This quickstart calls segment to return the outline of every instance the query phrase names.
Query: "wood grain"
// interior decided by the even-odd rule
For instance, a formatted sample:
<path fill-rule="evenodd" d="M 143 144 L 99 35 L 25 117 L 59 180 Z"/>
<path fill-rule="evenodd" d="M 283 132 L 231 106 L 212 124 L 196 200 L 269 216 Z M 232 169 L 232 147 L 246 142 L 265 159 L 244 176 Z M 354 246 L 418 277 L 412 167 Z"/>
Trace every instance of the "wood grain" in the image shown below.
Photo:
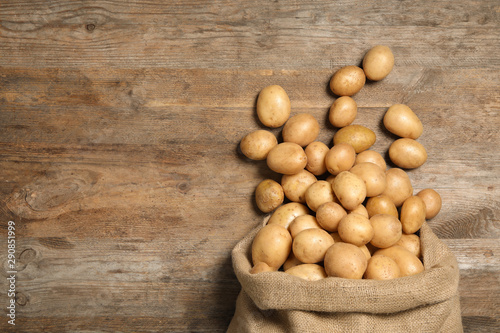
<path fill-rule="evenodd" d="M 499 112 L 500 108 L 499 5 L 497 1 L 422 1 L 313 1 L 260 3 L 256 1 L 34 1 L 0 1 L 0 245 L 4 250 L 9 219 L 16 222 L 17 286 L 17 326 L 12 328 L 3 317 L 0 321 L 0 331 L 39 332 L 226 332 L 240 287 L 231 267 L 230 253 L 235 244 L 265 216 L 254 205 L 253 190 L 263 178 L 281 179 L 261 162 L 249 161 L 238 150 L 238 142 L 249 132 L 262 127 L 255 114 L 256 96 L 265 85 L 281 84 L 290 96 L 293 113 L 310 112 L 320 121 L 322 129 L 318 139 L 330 145 L 336 129 L 328 124 L 327 112 L 336 97 L 328 90 L 328 81 L 337 69 L 346 65 L 359 65 L 365 52 L 375 44 L 389 44 L 396 57 L 396 67 L 384 81 L 368 83 L 355 97 L 359 108 L 356 123 L 372 128 L 378 137 L 373 149 L 383 154 L 391 167 L 386 151 L 395 137 L 384 129 L 381 120 L 389 105 L 407 103 L 423 121 L 425 131 L 419 141 L 428 149 L 429 159 L 420 169 L 408 171 L 415 191 L 428 187 L 436 189 L 443 197 L 443 209 L 428 224 L 456 255 L 461 275 L 459 289 L 465 333 L 499 331 L 500 280 L 499 276 L 500 201 Z M 6 279 L 0 279 L 0 304 L 7 304 Z M 7 269 L 7 251 L 0 251 L 3 277 Z M 278 138 L 282 129 L 273 129 Z"/>

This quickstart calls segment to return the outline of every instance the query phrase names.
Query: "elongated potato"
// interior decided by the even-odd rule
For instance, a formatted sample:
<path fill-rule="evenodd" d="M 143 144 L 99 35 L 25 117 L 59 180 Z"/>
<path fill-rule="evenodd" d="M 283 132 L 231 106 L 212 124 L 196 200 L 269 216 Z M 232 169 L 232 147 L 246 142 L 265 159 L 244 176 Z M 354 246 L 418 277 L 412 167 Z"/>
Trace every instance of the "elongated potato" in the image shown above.
<path fill-rule="evenodd" d="M 360 153 L 368 149 L 375 143 L 376 139 L 376 135 L 373 131 L 368 128 L 361 125 L 354 125 L 356 124 L 346 126 L 338 130 L 334 135 L 333 139 L 334 145 L 341 143 L 345 143 L 349 144 L 354 148 L 356 153 Z"/>
<path fill-rule="evenodd" d="M 295 174 L 299 172 L 304 169 L 307 163 L 307 157 L 305 153 L 303 148 L 299 145 L 295 143 L 291 142 L 282 142 L 271 149 L 267 156 L 266 160 L 268 166 L 271 170 L 281 174 L 285 174 L 290 175 Z"/>
<path fill-rule="evenodd" d="M 266 224 L 277 224 L 282 226 L 287 229 L 292 221 L 298 216 L 308 214 L 310 211 L 307 206 L 303 205 L 304 204 L 294 202 L 290 202 L 282 205 L 275 210 Z"/>
<path fill-rule="evenodd" d="M 395 261 L 398 265 L 401 273 L 401 277 L 413 275 L 420 273 L 424 271 L 424 267 L 421 261 L 412 253 L 406 249 L 398 245 L 390 246 L 392 247 L 377 250 L 372 256 L 383 255 L 389 257 Z"/>
<path fill-rule="evenodd" d="M 287 93 L 280 85 L 271 85 L 262 89 L 259 94 L 257 101 L 256 109 L 258 117 L 262 124 L 268 127 L 276 128 L 282 126 L 289 118 L 291 111 L 291 104 Z"/>
<path fill-rule="evenodd" d="M 252 243 L 252 260 L 254 265 L 260 262 L 264 262 L 270 267 L 276 270 L 280 268 L 287 259 L 291 250 L 292 244 L 292 238 L 287 229 L 277 224 L 268 225 L 259 230 Z"/>
<path fill-rule="evenodd" d="M 353 210 L 359 206 L 366 198 L 366 186 L 362 179 L 358 176 L 348 171 L 343 171 L 337 175 L 333 181 L 333 188 L 335 195 L 340 202 L 343 207 L 347 210 Z"/>
<path fill-rule="evenodd" d="M 405 200 L 401 208 L 400 220 L 402 225 L 403 232 L 406 234 L 412 234 L 418 231 L 421 227 L 425 221 L 426 210 L 424 201 L 418 196 L 411 196 Z"/>
<path fill-rule="evenodd" d="M 389 150 L 389 156 L 392 162 L 398 166 L 405 169 L 411 169 L 418 168 L 426 162 L 427 158 L 427 153 L 425 148 L 422 144 L 415 140 L 407 138 L 402 138 L 395 141 L 390 145 Z"/>

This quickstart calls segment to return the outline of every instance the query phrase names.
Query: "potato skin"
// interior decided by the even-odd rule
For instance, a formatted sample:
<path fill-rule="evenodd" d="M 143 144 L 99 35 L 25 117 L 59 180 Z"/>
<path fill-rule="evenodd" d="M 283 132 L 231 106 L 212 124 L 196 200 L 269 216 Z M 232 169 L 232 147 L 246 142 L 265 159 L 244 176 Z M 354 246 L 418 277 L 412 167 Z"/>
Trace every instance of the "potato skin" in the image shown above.
<path fill-rule="evenodd" d="M 289 118 L 291 111 L 291 105 L 290 100 L 285 90 L 280 85 L 271 85 L 262 89 L 259 94 L 257 101 L 256 109 L 258 117 L 262 124 L 268 127 L 275 128 L 282 126 Z"/>
<path fill-rule="evenodd" d="M 412 253 L 417 257 L 420 258 L 421 256 L 421 249 L 420 238 L 418 235 L 414 234 L 406 234 L 402 233 L 400 240 L 394 245 L 399 245 L 406 249 Z"/>
<path fill-rule="evenodd" d="M 263 227 L 256 235 L 252 243 L 252 258 L 253 266 L 260 262 L 264 262 L 270 267 L 276 270 L 280 268 L 288 257 L 291 250 L 292 242 L 292 238 L 287 229 L 282 226 L 275 224 L 270 225 L 268 224 Z"/>
<path fill-rule="evenodd" d="M 375 164 L 379 166 L 382 170 L 386 171 L 387 167 L 387 165 L 384 158 L 381 154 L 375 151 L 371 150 L 366 150 L 357 154 L 356 159 L 354 165 L 356 165 L 365 162 L 370 162 Z"/>
<path fill-rule="evenodd" d="M 339 204 L 335 202 L 327 202 L 321 205 L 320 205 L 316 212 L 316 218 L 319 225 L 324 229 L 330 232 L 334 232 L 337 231 L 339 222 L 343 217 L 347 215 L 347 213 L 343 207 Z"/>
<path fill-rule="evenodd" d="M 335 195 L 340 202 L 343 207 L 347 210 L 354 210 L 365 200 L 366 196 L 366 186 L 362 179 L 358 176 L 348 171 L 343 171 L 337 175 L 333 181 L 333 188 Z"/>
<path fill-rule="evenodd" d="M 306 215 L 301 215 L 296 217 L 289 226 L 289 228 L 288 229 L 293 239 L 295 238 L 297 234 L 304 230 L 308 229 L 315 228 L 321 229 L 321 227 L 318 223 L 316 217 L 309 214 L 304 214 Z"/>
<path fill-rule="evenodd" d="M 327 251 L 325 255 L 324 262 L 325 271 L 328 276 L 355 279 L 361 279 L 363 276 L 367 266 L 367 258 L 363 251 L 358 246 L 348 243 L 340 242 L 332 245 Z"/>
<path fill-rule="evenodd" d="M 390 145 L 389 150 L 389 156 L 392 162 L 401 168 L 407 169 L 411 169 L 418 168 L 426 162 L 427 158 L 427 153 L 425 148 L 422 144 L 415 140 L 407 138 L 402 138 L 397 140 L 396 140 Z"/>
<path fill-rule="evenodd" d="M 346 171 L 350 170 L 353 165 L 355 161 L 356 155 L 355 149 L 349 144 L 345 143 L 338 143 L 331 148 L 328 152 L 325 157 L 325 164 L 327 169 L 330 174 L 334 175 L 338 175 L 342 171 Z"/>
<path fill-rule="evenodd" d="M 369 219 L 374 231 L 374 234 L 370 242 L 374 246 L 378 248 L 387 248 L 394 245 L 401 239 L 402 233 L 402 226 L 400 221 L 395 217 L 391 215 L 385 214 L 376 214 Z"/>
<path fill-rule="evenodd" d="M 362 246 L 370 242 L 374 235 L 374 230 L 368 218 L 362 215 L 354 213 L 350 213 L 341 219 L 338 226 L 338 231 L 339 235 L 343 241 L 358 246 Z"/>
<path fill-rule="evenodd" d="M 240 149 L 243 154 L 248 158 L 254 160 L 265 160 L 270 150 L 275 147 L 278 143 L 277 139 L 274 134 L 266 130 L 257 130 L 248 134 L 241 140 L 240 145 Z"/>
<path fill-rule="evenodd" d="M 354 148 L 356 153 L 360 153 L 368 149 L 375 143 L 376 139 L 376 135 L 373 131 L 366 127 L 361 125 L 349 125 L 340 129 L 334 134 L 333 141 L 334 145 L 341 143 L 345 143 L 349 144 Z"/>
<path fill-rule="evenodd" d="M 417 197 L 418 196 L 423 199 L 424 202 L 426 207 L 426 219 L 430 219 L 434 217 L 438 214 L 441 209 L 442 205 L 442 200 L 440 195 L 435 190 L 429 188 L 425 189 L 424 189 L 417 193 Z"/>
<path fill-rule="evenodd" d="M 386 195 L 383 194 L 381 195 L 369 198 L 366 203 L 366 208 L 368 212 L 369 217 L 379 214 L 386 214 L 391 215 L 398 219 L 399 217 L 399 213 L 393 201 Z"/>
<path fill-rule="evenodd" d="M 303 147 L 305 147 L 316 139 L 320 131 L 320 127 L 318 122 L 314 116 L 308 113 L 300 113 L 295 115 L 288 119 L 283 128 L 282 132 L 283 142 L 293 142 Z"/>
<path fill-rule="evenodd" d="M 402 226 L 403 232 L 406 234 L 412 234 L 418 231 L 421 227 L 425 221 L 425 216 L 426 212 L 425 205 L 424 201 L 418 196 L 411 196 L 405 200 L 401 208 L 400 219 Z"/>
<path fill-rule="evenodd" d="M 319 180 L 314 183 L 307 189 L 305 194 L 307 207 L 308 206 L 312 211 L 316 212 L 321 205 L 326 202 L 330 202 L 334 201 L 334 196 L 333 189 L 330 183 L 325 180 Z"/>
<path fill-rule="evenodd" d="M 310 229 L 306 229 L 298 233 L 294 239 L 293 238 L 292 250 L 296 258 L 302 262 L 310 264 L 318 263 L 324 260 L 325 254 L 329 247 L 335 243 L 331 235 L 324 230 L 319 228 L 312 228 Z"/>
<path fill-rule="evenodd" d="M 277 224 L 282 226 L 287 229 L 292 221 L 298 216 L 307 214 L 311 211 L 303 204 L 294 202 L 290 202 L 280 206 L 273 212 L 270 218 L 267 223 L 268 225 L 273 224 Z"/>
<path fill-rule="evenodd" d="M 308 187 L 312 184 L 318 180 L 313 174 L 308 171 L 303 169 L 297 173 L 292 175 L 283 175 L 281 179 L 281 185 L 283 188 L 285 196 L 291 201 L 296 202 L 305 203 L 305 193 Z"/>
<path fill-rule="evenodd" d="M 268 166 L 271 170 L 281 174 L 286 174 L 290 175 L 295 174 L 304 169 L 307 163 L 307 157 L 302 147 L 296 143 L 288 142 L 282 142 L 276 146 L 269 152 L 266 160 Z"/>
<path fill-rule="evenodd" d="M 351 96 L 355 94 L 360 91 L 363 87 L 366 81 L 366 77 L 364 71 L 359 67 L 350 65 L 340 68 L 332 77 L 330 81 L 330 87 L 333 93 L 338 96 Z"/>
<path fill-rule="evenodd" d="M 357 104 L 354 99 L 348 96 L 342 96 L 335 100 L 330 108 L 329 113 L 329 121 L 333 126 L 341 128 L 350 125 L 355 119 L 357 115 Z"/>
<path fill-rule="evenodd" d="M 315 264 L 301 264 L 285 270 L 285 273 L 301 278 L 308 281 L 315 281 L 323 279 L 327 277 L 326 273 L 324 269 L 321 265 Z"/>
<path fill-rule="evenodd" d="M 365 74 L 368 79 L 372 81 L 378 81 L 383 79 L 392 71 L 394 64 L 394 56 L 390 48 L 386 46 L 382 45 L 377 45 L 370 49 L 365 55 L 363 59 L 362 66 Z"/>
<path fill-rule="evenodd" d="M 330 149 L 327 145 L 319 141 L 315 141 L 306 146 L 304 150 L 307 156 L 307 160 L 306 169 L 314 175 L 316 176 L 323 175 L 327 170 L 325 163 L 325 157 Z"/>
<path fill-rule="evenodd" d="M 265 179 L 259 183 L 256 189 L 255 193 L 255 197 L 256 203 L 258 207 L 262 212 L 267 213 L 272 211 L 278 207 L 283 203 L 284 199 L 284 193 L 283 189 L 281 185 L 275 181 L 271 179 Z"/>
<path fill-rule="evenodd" d="M 385 189 L 387 184 L 385 170 L 381 169 L 378 165 L 370 162 L 364 162 L 356 165 L 352 167 L 349 171 L 355 174 L 361 178 L 364 182 L 366 186 L 366 197 L 373 197 L 382 194 Z"/>
<path fill-rule="evenodd" d="M 399 168 L 391 168 L 386 171 L 386 181 L 387 183 L 386 188 L 382 194 L 388 196 L 392 200 L 396 207 L 400 207 L 407 198 L 413 194 L 413 187 L 410 179 L 407 173 L 403 170 Z"/>
<path fill-rule="evenodd" d="M 383 119 L 383 123 L 386 129 L 390 132 L 400 137 L 405 138 L 416 139 L 421 136 L 423 130 L 423 126 L 420 120 L 416 114 L 406 105 L 402 104 L 394 104 L 387 110 L 385 114 Z"/>
<path fill-rule="evenodd" d="M 264 262 L 258 262 L 251 268 L 250 273 L 252 274 L 256 274 L 264 272 L 268 272 L 277 271 L 277 269 L 271 267 Z"/>
<path fill-rule="evenodd" d="M 371 257 L 368 261 L 367 267 L 364 276 L 365 279 L 388 280 L 400 277 L 401 273 L 400 268 L 394 260 L 389 257 L 380 254 Z"/>
<path fill-rule="evenodd" d="M 413 275 L 417 274 L 424 271 L 424 267 L 421 261 L 413 254 L 409 251 L 402 247 L 398 245 L 390 246 L 392 247 L 377 250 L 372 256 L 380 255 L 384 255 L 394 260 L 398 265 L 400 269 L 401 273 L 401 277 Z"/>

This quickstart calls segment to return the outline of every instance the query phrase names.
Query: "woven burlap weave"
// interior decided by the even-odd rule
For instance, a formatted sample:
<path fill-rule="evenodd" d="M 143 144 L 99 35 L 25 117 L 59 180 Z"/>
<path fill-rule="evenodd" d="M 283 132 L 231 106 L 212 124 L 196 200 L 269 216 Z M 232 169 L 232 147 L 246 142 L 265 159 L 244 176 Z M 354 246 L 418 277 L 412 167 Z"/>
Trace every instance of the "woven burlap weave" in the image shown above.
<path fill-rule="evenodd" d="M 446 246 L 432 231 L 426 222 L 420 230 L 422 255 L 425 271 L 417 275 L 385 281 L 365 280 L 354 280 L 330 277 L 319 281 L 310 282 L 281 272 L 268 272 L 257 274 L 250 274 L 251 262 L 251 245 L 254 237 L 264 224 L 260 224 L 235 246 L 232 252 L 233 268 L 242 288 L 236 303 L 236 310 L 228 329 L 228 333 L 259 332 L 385 332 L 444 332 L 448 333 L 463 332 L 458 291 L 459 272 L 455 257 Z"/>

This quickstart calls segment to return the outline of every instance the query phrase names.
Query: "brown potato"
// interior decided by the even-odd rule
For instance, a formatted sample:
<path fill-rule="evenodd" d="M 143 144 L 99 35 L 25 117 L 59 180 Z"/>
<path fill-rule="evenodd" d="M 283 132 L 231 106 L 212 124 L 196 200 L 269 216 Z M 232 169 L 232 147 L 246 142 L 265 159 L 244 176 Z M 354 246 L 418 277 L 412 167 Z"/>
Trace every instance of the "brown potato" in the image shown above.
<path fill-rule="evenodd" d="M 314 175 L 317 176 L 324 174 L 327 171 L 325 161 L 325 157 L 329 150 L 328 146 L 322 142 L 315 141 L 306 146 L 305 151 L 307 159 L 306 169 Z"/>
<path fill-rule="evenodd" d="M 367 210 L 363 204 L 359 204 L 355 209 L 347 211 L 347 213 L 354 213 L 359 214 L 369 219 L 369 215 Z"/>
<path fill-rule="evenodd" d="M 358 176 L 363 180 L 366 186 L 366 197 L 373 197 L 382 194 L 385 189 L 387 184 L 385 170 L 381 169 L 378 165 L 370 162 L 364 162 L 356 165 L 352 167 L 349 171 Z"/>
<path fill-rule="evenodd" d="M 270 150 L 275 147 L 278 143 L 277 139 L 274 134 L 268 131 L 264 130 L 257 130 L 248 134 L 241 140 L 240 145 L 241 152 L 247 157 L 253 160 L 265 160 Z"/>
<path fill-rule="evenodd" d="M 351 145 L 344 143 L 340 143 L 333 146 L 328 152 L 325 157 L 325 164 L 327 169 L 330 174 L 334 175 L 338 175 L 342 171 L 348 171 L 353 165 L 355 160 L 356 154 L 354 149 Z"/>
<path fill-rule="evenodd" d="M 292 175 L 283 175 L 281 179 L 281 185 L 283 189 L 285 195 L 290 201 L 304 203 L 306 202 L 305 197 L 305 193 L 308 187 L 312 184 L 317 181 L 316 177 L 313 174 L 306 170 L 302 170 L 297 173 Z"/>
<path fill-rule="evenodd" d="M 288 142 L 283 142 L 274 147 L 268 154 L 267 159 L 267 165 L 271 170 L 281 174 L 295 174 L 304 169 L 307 163 L 307 157 L 302 147 L 296 143 Z"/>
<path fill-rule="evenodd" d="M 379 153 L 375 151 L 371 150 L 366 150 L 357 154 L 356 159 L 354 165 L 356 165 L 365 162 L 370 162 L 375 164 L 379 166 L 382 170 L 386 171 L 387 167 L 384 157 Z"/>
<path fill-rule="evenodd" d="M 366 203 L 366 207 L 369 217 L 379 214 L 386 214 L 394 216 L 395 218 L 399 218 L 399 214 L 397 209 L 393 201 L 386 195 L 383 194 L 378 196 L 369 198 Z"/>
<path fill-rule="evenodd" d="M 418 235 L 414 234 L 405 234 L 403 233 L 400 239 L 396 244 L 401 246 L 409 251 L 419 258 L 421 257 L 421 247 L 420 238 Z"/>
<path fill-rule="evenodd" d="M 342 96 L 336 99 L 330 108 L 329 113 L 329 120 L 332 125 L 336 127 L 344 127 L 349 125 L 355 120 L 357 113 L 357 104 L 354 99 L 348 96 Z"/>
<path fill-rule="evenodd" d="M 350 213 L 341 219 L 338 226 L 338 232 L 342 240 L 345 242 L 353 244 L 359 247 L 364 245 L 370 242 L 374 235 L 374 230 L 368 218 L 359 214 L 354 213 Z"/>
<path fill-rule="evenodd" d="M 396 207 L 400 207 L 407 198 L 413 194 L 413 189 L 410 178 L 407 173 L 403 170 L 399 168 L 391 168 L 386 171 L 386 181 L 387 183 L 386 188 L 382 194 L 388 196 L 392 200 Z"/>
<path fill-rule="evenodd" d="M 358 176 L 348 171 L 343 171 L 336 176 L 333 182 L 333 188 L 335 195 L 340 202 L 343 207 L 347 210 L 353 210 L 359 206 L 366 198 L 366 187 L 362 179 Z"/>
<path fill-rule="evenodd" d="M 384 255 L 391 258 L 396 262 L 400 269 L 401 277 L 413 275 L 417 274 L 424 271 L 424 267 L 421 261 L 413 254 L 409 251 L 402 247 L 398 245 L 394 245 L 384 249 L 380 249 L 375 252 L 372 257 L 379 255 Z"/>
<path fill-rule="evenodd" d="M 405 200 L 401 208 L 400 219 L 402 226 L 403 232 L 406 234 L 412 234 L 418 231 L 421 227 L 425 221 L 426 209 L 424 201 L 418 196 L 411 196 Z"/>
<path fill-rule="evenodd" d="M 363 70 L 356 66 L 351 65 L 340 68 L 332 77 L 330 81 L 330 88 L 335 95 L 342 96 L 351 96 L 355 94 L 360 91 L 363 87 L 366 81 L 366 77 Z"/>
<path fill-rule="evenodd" d="M 324 260 L 324 268 L 328 276 L 355 279 L 361 279 L 366 269 L 368 260 L 366 256 L 358 246 L 348 243 L 340 242 L 332 245 L 326 252 Z"/>
<path fill-rule="evenodd" d="M 304 147 L 316 140 L 320 130 L 319 124 L 314 116 L 308 113 L 301 113 L 295 115 L 288 119 L 283 128 L 282 132 L 283 142 L 293 142 L 303 147 Z"/>
<path fill-rule="evenodd" d="M 282 226 L 287 229 L 292 221 L 298 216 L 302 215 L 309 214 L 309 209 L 304 205 L 300 203 L 293 202 L 287 203 L 277 208 L 273 213 L 267 223 L 268 224 L 277 224 Z"/>
<path fill-rule="evenodd" d="M 267 264 L 264 262 L 258 262 L 251 268 L 250 272 L 251 274 L 255 274 L 264 272 L 268 272 L 277 271 L 277 269 L 271 267 Z"/>
<path fill-rule="evenodd" d="M 318 223 L 316 217 L 308 214 L 304 214 L 306 215 L 301 215 L 296 217 L 289 226 L 288 230 L 293 238 L 295 238 L 297 234 L 304 230 L 312 228 L 320 228 L 321 230 L 321 226 Z"/>
<path fill-rule="evenodd" d="M 368 261 L 367 267 L 364 276 L 365 279 L 386 280 L 392 279 L 400 277 L 401 273 L 400 268 L 394 260 L 389 257 L 382 255 L 376 255 L 371 257 Z"/>
<path fill-rule="evenodd" d="M 359 246 L 359 247 L 365 255 L 368 261 L 371 258 L 371 254 L 369 249 L 368 249 L 367 245 L 361 245 L 363 246 Z"/>
<path fill-rule="evenodd" d="M 400 137 L 405 138 L 416 139 L 421 136 L 423 130 L 423 126 L 420 120 L 417 116 L 407 105 L 401 104 L 396 104 L 389 107 L 384 116 L 383 121 L 385 128 L 390 132 Z"/>
<path fill-rule="evenodd" d="M 377 45 L 370 49 L 365 55 L 363 59 L 362 66 L 367 79 L 374 81 L 378 81 L 383 79 L 392 71 L 394 64 L 394 56 L 392 52 L 389 47 L 382 45 Z"/>
<path fill-rule="evenodd" d="M 318 181 L 310 185 L 305 194 L 306 202 L 307 206 L 313 211 L 316 212 L 319 207 L 326 202 L 330 202 L 334 201 L 334 196 L 332 187 L 330 183 L 324 180 L 318 180 Z"/>
<path fill-rule="evenodd" d="M 338 224 L 343 217 L 347 215 L 347 213 L 343 207 L 339 204 L 335 202 L 326 202 L 318 207 L 316 214 L 316 218 L 319 225 L 324 229 L 331 232 L 337 231 Z"/>
<path fill-rule="evenodd" d="M 295 266 L 285 271 L 285 273 L 301 278 L 308 281 L 315 281 L 323 279 L 327 277 L 326 273 L 324 269 L 321 265 L 315 264 L 303 264 L 301 265 Z"/>
<path fill-rule="evenodd" d="M 296 258 L 302 262 L 308 264 L 318 263 L 323 261 L 326 252 L 330 246 L 334 244 L 334 240 L 329 233 L 322 229 L 314 228 L 310 229 L 306 229 L 297 234 L 293 240 L 292 249 Z"/>
<path fill-rule="evenodd" d="M 354 148 L 356 153 L 360 153 L 370 148 L 374 144 L 376 140 L 376 136 L 374 132 L 366 127 L 359 125 L 349 125 L 340 129 L 334 134 L 333 141 L 334 145 L 341 143 L 345 143 L 349 144 Z"/>
<path fill-rule="evenodd" d="M 289 256 L 283 265 L 283 270 L 285 271 L 295 266 L 303 264 L 303 263 L 296 258 L 291 250 Z"/>
<path fill-rule="evenodd" d="M 270 267 L 276 270 L 280 268 L 289 256 L 292 244 L 292 238 L 287 229 L 279 225 L 275 224 L 270 225 L 268 224 L 261 229 L 256 235 L 252 243 L 252 258 L 253 266 L 260 262 L 265 262 Z"/>
<path fill-rule="evenodd" d="M 441 209 L 442 205 L 442 201 L 441 197 L 435 190 L 428 188 L 424 189 L 417 193 L 417 197 L 418 196 L 424 201 L 426 208 L 426 219 L 430 219 L 434 217 L 438 214 Z"/>
<path fill-rule="evenodd" d="M 285 90 L 280 85 L 272 85 L 266 87 L 260 91 L 257 101 L 256 109 L 258 117 L 262 124 L 268 127 L 276 128 L 282 126 L 289 118 L 291 111 L 291 105 L 290 100 Z"/>
<path fill-rule="evenodd" d="M 265 179 L 259 183 L 255 191 L 255 195 L 256 203 L 258 207 L 262 212 L 267 213 L 272 211 L 278 207 L 283 203 L 284 199 L 284 193 L 283 189 L 281 185 L 275 181 L 270 179 Z"/>
<path fill-rule="evenodd" d="M 389 156 L 392 162 L 401 168 L 410 169 L 418 168 L 426 162 L 427 158 L 427 154 L 426 150 L 424 146 L 418 142 L 412 139 L 406 138 L 402 138 L 395 141 L 390 145 L 389 150 Z"/>
<path fill-rule="evenodd" d="M 374 234 L 370 242 L 374 246 L 378 248 L 386 248 L 392 246 L 397 243 L 400 239 L 402 234 L 402 226 L 400 221 L 395 217 L 391 215 L 383 214 L 376 214 L 369 219 L 374 231 Z"/>

